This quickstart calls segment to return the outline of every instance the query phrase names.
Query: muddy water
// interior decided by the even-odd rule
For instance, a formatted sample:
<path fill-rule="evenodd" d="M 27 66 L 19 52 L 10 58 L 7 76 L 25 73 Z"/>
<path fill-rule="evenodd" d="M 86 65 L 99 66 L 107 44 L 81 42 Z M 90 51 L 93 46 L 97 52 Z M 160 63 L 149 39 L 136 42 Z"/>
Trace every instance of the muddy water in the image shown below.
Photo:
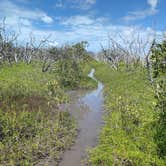
<path fill-rule="evenodd" d="M 67 150 L 62 157 L 62 160 L 59 165 L 62 166 L 77 166 L 86 165 L 81 161 L 86 158 L 87 150 L 87 149 L 92 147 L 96 145 L 100 127 L 102 123 L 103 97 L 102 93 L 103 85 L 102 83 L 98 81 L 98 88 L 92 91 L 76 91 L 70 92 L 70 95 L 72 100 L 70 104 L 64 106 L 71 114 L 76 120 L 78 124 L 79 133 L 75 143 L 71 148 L 71 149 Z M 97 81 L 94 76 L 95 69 L 92 69 L 88 76 L 96 80 Z"/>

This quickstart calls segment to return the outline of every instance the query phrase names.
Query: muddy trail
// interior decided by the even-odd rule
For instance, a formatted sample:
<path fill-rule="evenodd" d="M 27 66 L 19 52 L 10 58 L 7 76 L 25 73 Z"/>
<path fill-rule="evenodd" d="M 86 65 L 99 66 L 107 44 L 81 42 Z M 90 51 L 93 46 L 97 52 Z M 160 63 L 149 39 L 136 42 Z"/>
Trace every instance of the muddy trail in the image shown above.
<path fill-rule="evenodd" d="M 82 161 L 86 158 L 87 150 L 88 148 L 92 148 L 93 147 L 97 144 L 99 131 L 102 124 L 103 103 L 103 96 L 102 92 L 103 88 L 103 84 L 102 83 L 98 81 L 98 88 L 92 91 L 88 91 L 82 90 L 70 92 L 70 94 L 72 101 L 69 105 L 65 105 L 73 117 L 76 119 L 78 126 L 79 131 L 78 136 L 75 143 L 71 148 L 71 149 L 67 150 L 62 157 L 62 160 L 59 165 L 62 166 L 76 166 L 85 165 Z M 94 75 L 95 70 L 93 69 L 92 69 L 88 76 L 97 81 Z"/>

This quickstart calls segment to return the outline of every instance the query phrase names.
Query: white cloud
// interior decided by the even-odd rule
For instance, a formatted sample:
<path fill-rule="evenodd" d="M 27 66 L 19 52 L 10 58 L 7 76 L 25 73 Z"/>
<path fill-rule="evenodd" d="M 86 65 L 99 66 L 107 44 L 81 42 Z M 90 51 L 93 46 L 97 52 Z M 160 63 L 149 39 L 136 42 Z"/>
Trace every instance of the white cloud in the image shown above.
<path fill-rule="evenodd" d="M 56 4 L 55 5 L 56 8 L 75 8 L 79 9 L 84 10 L 90 9 L 96 2 L 96 0 L 57 0 Z"/>
<path fill-rule="evenodd" d="M 41 17 L 41 20 L 46 23 L 48 23 L 48 24 L 53 22 L 53 19 L 45 14 Z"/>
<path fill-rule="evenodd" d="M 54 47 L 58 46 L 59 43 L 56 41 L 52 42 L 49 42 L 49 46 Z"/>
<path fill-rule="evenodd" d="M 140 34 L 141 38 L 145 40 L 151 40 L 151 39 L 154 35 L 154 31 L 150 28 L 144 28 L 136 26 L 131 26 L 113 25 L 107 22 L 108 23 L 101 22 L 101 20 L 99 17 L 98 19 L 87 16 L 81 16 L 87 19 L 86 20 L 90 19 L 91 21 L 90 22 L 86 24 L 82 24 L 82 22 L 76 24 L 74 23 L 67 26 L 71 28 L 68 30 L 48 30 L 40 29 L 31 25 L 29 25 L 27 21 L 23 20 L 24 25 L 21 26 L 21 31 L 19 34 L 19 39 L 20 43 L 24 43 L 28 41 L 29 41 L 29 37 L 32 32 L 36 39 L 36 41 L 40 41 L 43 37 L 50 35 L 50 41 L 56 41 L 54 42 L 50 42 L 48 46 L 55 46 L 63 44 L 68 43 L 78 42 L 83 40 L 88 41 L 90 45 L 89 50 L 94 51 L 98 51 L 101 49 L 100 44 L 101 43 L 105 46 L 107 45 L 108 33 L 113 38 L 118 41 L 120 40 L 118 36 L 118 34 L 120 34 L 125 38 L 129 40 L 134 38 L 134 35 L 139 34 Z M 13 26 L 9 29 L 17 31 L 16 26 L 16 22 L 12 22 Z M 161 34 L 161 31 L 156 33 Z M 80 15 L 77 17 L 81 17 Z M 30 26 L 26 26 L 26 24 L 28 25 Z M 70 17 L 69 20 L 71 19 Z"/>
<path fill-rule="evenodd" d="M 68 0 L 73 8 L 78 8 L 84 10 L 90 9 L 96 2 L 96 0 Z"/>
<path fill-rule="evenodd" d="M 28 26 L 28 27 L 32 25 L 30 21 L 27 19 L 21 18 L 17 23 L 21 22 L 20 23 L 21 25 Z"/>
<path fill-rule="evenodd" d="M 91 4 L 92 5 L 96 3 L 96 0 L 86 0 L 84 1 L 88 4 Z"/>
<path fill-rule="evenodd" d="M 135 35 L 135 39 L 139 33 L 139 35 L 143 41 L 151 41 L 154 36 L 154 32 L 153 29 L 149 28 L 145 28 L 137 26 L 132 26 L 112 25 L 107 19 L 101 18 L 95 18 L 91 16 L 85 15 L 84 16 L 78 15 L 80 16 L 75 16 L 67 18 L 66 19 L 66 20 L 62 22 L 69 27 L 70 27 L 70 31 L 66 32 L 61 36 L 61 41 L 58 43 L 62 43 L 67 40 L 70 41 L 78 41 L 85 40 L 89 42 L 90 44 L 90 49 L 93 50 L 100 50 L 100 43 L 103 43 L 103 45 L 108 45 L 107 41 L 108 37 L 107 34 L 109 33 L 111 37 L 118 41 L 119 39 L 120 41 L 120 37 L 118 37 L 118 34 L 121 34 L 124 38 L 132 41 Z M 61 32 L 56 34 L 57 39 Z M 157 35 L 161 35 L 161 32 L 157 32 Z M 62 37 L 65 36 L 64 38 Z"/>
<path fill-rule="evenodd" d="M 132 32 L 140 33 L 143 39 L 149 36 L 153 36 L 153 30 L 135 26 L 135 27 L 124 26 L 120 25 L 112 25 L 107 18 L 101 17 L 97 18 L 89 15 L 79 15 L 63 18 L 57 17 L 56 21 L 56 25 L 63 27 L 65 27 L 60 30 L 55 28 L 50 30 L 48 26 L 43 29 L 39 28 L 33 23 L 39 20 L 47 23 L 51 23 L 52 19 L 45 13 L 39 10 L 33 10 L 23 9 L 9 1 L 4 1 L 0 1 L 0 19 L 7 15 L 6 21 L 8 28 L 9 26 L 10 31 L 14 31 L 19 32 L 19 43 L 24 44 L 29 40 L 29 36 L 33 33 L 37 41 L 41 40 L 44 37 L 50 35 L 50 41 L 56 41 L 48 43 L 50 46 L 54 46 L 63 44 L 67 42 L 69 43 L 78 42 L 84 40 L 88 41 L 90 44 L 89 50 L 96 51 L 100 51 L 100 43 L 107 46 L 107 34 L 109 33 L 111 37 L 118 41 L 117 33 L 121 33 L 125 38 L 132 39 L 131 31 Z M 161 34 L 161 31 L 156 33 Z"/>
<path fill-rule="evenodd" d="M 0 17 L 15 18 L 15 19 L 24 18 L 30 20 L 41 21 L 45 23 L 52 23 L 53 21 L 53 19 L 47 15 L 47 14 L 42 11 L 37 9 L 33 10 L 25 8 L 20 7 L 16 5 L 12 2 L 8 0 L 1 0 L 0 5 Z"/>
<path fill-rule="evenodd" d="M 156 9 L 150 10 L 152 9 L 145 9 L 147 10 L 137 11 L 129 12 L 127 16 L 123 17 L 123 20 L 127 22 L 137 20 L 146 18 L 147 16 L 151 16 L 156 14 L 158 11 Z"/>
<path fill-rule="evenodd" d="M 151 16 L 157 14 L 158 10 L 155 8 L 157 8 L 158 0 L 147 0 L 147 2 L 150 6 L 151 7 L 144 10 L 136 11 L 129 12 L 127 16 L 123 17 L 123 20 L 127 22 L 136 20 L 143 19 L 149 16 Z"/>
<path fill-rule="evenodd" d="M 156 9 L 158 2 L 158 0 L 147 0 L 148 4 L 150 5 L 152 9 Z"/>
<path fill-rule="evenodd" d="M 73 16 L 66 19 L 61 23 L 64 25 L 76 25 L 74 26 L 79 25 L 89 25 L 94 23 L 94 20 L 89 17 L 90 16 L 86 16 L 76 15 L 78 16 Z"/>

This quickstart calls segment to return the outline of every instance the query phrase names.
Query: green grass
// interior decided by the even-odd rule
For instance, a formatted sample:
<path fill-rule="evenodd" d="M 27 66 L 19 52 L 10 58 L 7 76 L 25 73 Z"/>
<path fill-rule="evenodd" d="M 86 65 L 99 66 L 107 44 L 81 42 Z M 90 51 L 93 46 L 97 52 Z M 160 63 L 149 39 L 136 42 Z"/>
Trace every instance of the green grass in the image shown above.
<path fill-rule="evenodd" d="M 36 96 L 44 96 L 47 89 L 47 85 L 46 87 L 47 82 L 52 80 L 52 81 L 56 79 L 54 74 L 46 73 L 42 73 L 41 70 L 40 66 L 34 64 L 26 65 L 23 63 L 19 63 L 21 64 L 15 64 L 11 66 L 5 66 L 0 69 L 0 82 L 1 92 L 1 96 L 17 96 L 17 92 L 20 95 L 22 92 L 22 95 L 27 96 L 31 95 Z"/>
<path fill-rule="evenodd" d="M 15 64 L 11 66 L 3 65 L 0 69 L 0 155 L 0 165 L 7 165 L 11 166 L 18 165 L 25 165 L 30 166 L 49 156 L 54 160 L 55 165 L 57 165 L 61 155 L 65 149 L 69 147 L 72 144 L 76 134 L 76 125 L 74 120 L 65 110 L 60 112 L 57 108 L 57 105 L 68 100 L 67 99 L 64 90 L 69 90 L 70 86 L 66 89 L 59 84 L 58 80 L 60 76 L 59 73 L 53 72 L 41 72 L 41 63 L 34 63 L 27 65 L 23 63 Z M 83 77 L 77 88 L 93 88 L 96 83 L 86 76 L 89 71 L 86 66 L 87 71 L 83 70 Z"/>
<path fill-rule="evenodd" d="M 48 97 L 48 87 L 47 83 L 55 81 L 58 81 L 60 76 L 59 73 L 55 72 L 42 72 L 40 63 L 33 63 L 29 65 L 27 65 L 23 63 L 18 63 L 20 64 L 14 64 L 11 66 L 4 66 L 0 68 L 0 98 L 1 100 L 0 105 L 2 106 L 9 107 L 14 104 L 18 104 L 20 107 L 20 103 L 16 102 L 20 99 L 21 101 L 20 101 L 22 105 L 27 104 L 22 101 L 24 100 L 30 100 L 29 105 L 31 105 L 31 110 L 36 108 L 36 106 L 42 105 L 42 100 L 49 100 Z M 78 84 L 78 86 L 74 87 L 75 89 L 82 88 L 86 89 L 93 88 L 97 86 L 97 83 L 93 80 L 91 78 L 87 77 L 87 75 L 90 70 L 89 66 L 85 65 L 83 72 L 83 76 Z M 69 90 L 72 88 L 70 87 L 63 87 L 59 84 L 59 88 L 63 88 L 65 90 Z M 17 100 L 15 103 L 13 101 Z M 34 100 L 31 99 L 33 98 Z"/>
<path fill-rule="evenodd" d="M 145 166 L 156 165 L 161 166 L 165 163 L 158 157 L 157 152 L 157 147 L 154 141 L 155 130 L 154 126 L 155 120 L 156 122 L 154 109 L 155 103 L 154 94 L 151 87 L 148 82 L 145 69 L 141 67 L 132 71 L 125 72 L 125 70 L 117 71 L 113 71 L 111 67 L 105 64 L 95 62 L 91 64 L 96 70 L 96 76 L 100 81 L 104 83 L 105 107 L 105 111 L 104 120 L 105 124 L 100 134 L 100 138 L 99 145 L 91 150 L 90 149 L 89 156 L 89 161 L 90 165 L 110 166 L 115 165 L 130 165 Z"/>
<path fill-rule="evenodd" d="M 34 63 L 27 65 L 23 63 L 15 64 L 11 66 L 5 66 L 1 67 L 0 72 L 0 107 L 1 105 L 0 114 L 0 165 L 12 165 L 10 166 L 19 165 L 33 165 L 42 159 L 48 156 L 52 157 L 55 161 L 56 166 L 61 154 L 65 149 L 71 145 L 75 136 L 76 132 L 76 128 L 75 123 L 72 117 L 65 111 L 61 112 L 57 110 L 57 104 L 65 101 L 65 95 L 63 91 L 60 86 L 57 82 L 57 74 L 49 72 L 43 73 L 41 70 L 41 65 L 38 63 Z"/>

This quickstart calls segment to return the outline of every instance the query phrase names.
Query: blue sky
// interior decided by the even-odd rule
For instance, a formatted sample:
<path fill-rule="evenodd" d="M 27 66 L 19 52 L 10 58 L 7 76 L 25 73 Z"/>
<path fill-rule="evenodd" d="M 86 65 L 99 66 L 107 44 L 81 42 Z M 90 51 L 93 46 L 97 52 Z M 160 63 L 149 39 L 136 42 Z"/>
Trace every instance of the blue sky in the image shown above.
<path fill-rule="evenodd" d="M 118 33 L 128 38 L 132 38 L 134 34 L 139 33 L 144 39 L 152 37 L 155 29 L 156 33 L 160 35 L 166 30 L 166 21 L 164 20 L 166 15 L 166 0 L 0 0 L 0 19 L 6 17 L 6 22 L 8 30 L 17 32 L 19 35 L 19 42 L 24 43 L 28 40 L 31 35 L 35 36 L 36 40 L 39 41 L 44 37 L 50 35 L 50 45 L 60 45 L 66 43 L 73 43 L 84 40 L 88 41 L 90 45 L 88 50 L 94 51 L 98 51 L 100 48 L 100 43 L 106 43 L 108 34 L 116 39 Z"/>

